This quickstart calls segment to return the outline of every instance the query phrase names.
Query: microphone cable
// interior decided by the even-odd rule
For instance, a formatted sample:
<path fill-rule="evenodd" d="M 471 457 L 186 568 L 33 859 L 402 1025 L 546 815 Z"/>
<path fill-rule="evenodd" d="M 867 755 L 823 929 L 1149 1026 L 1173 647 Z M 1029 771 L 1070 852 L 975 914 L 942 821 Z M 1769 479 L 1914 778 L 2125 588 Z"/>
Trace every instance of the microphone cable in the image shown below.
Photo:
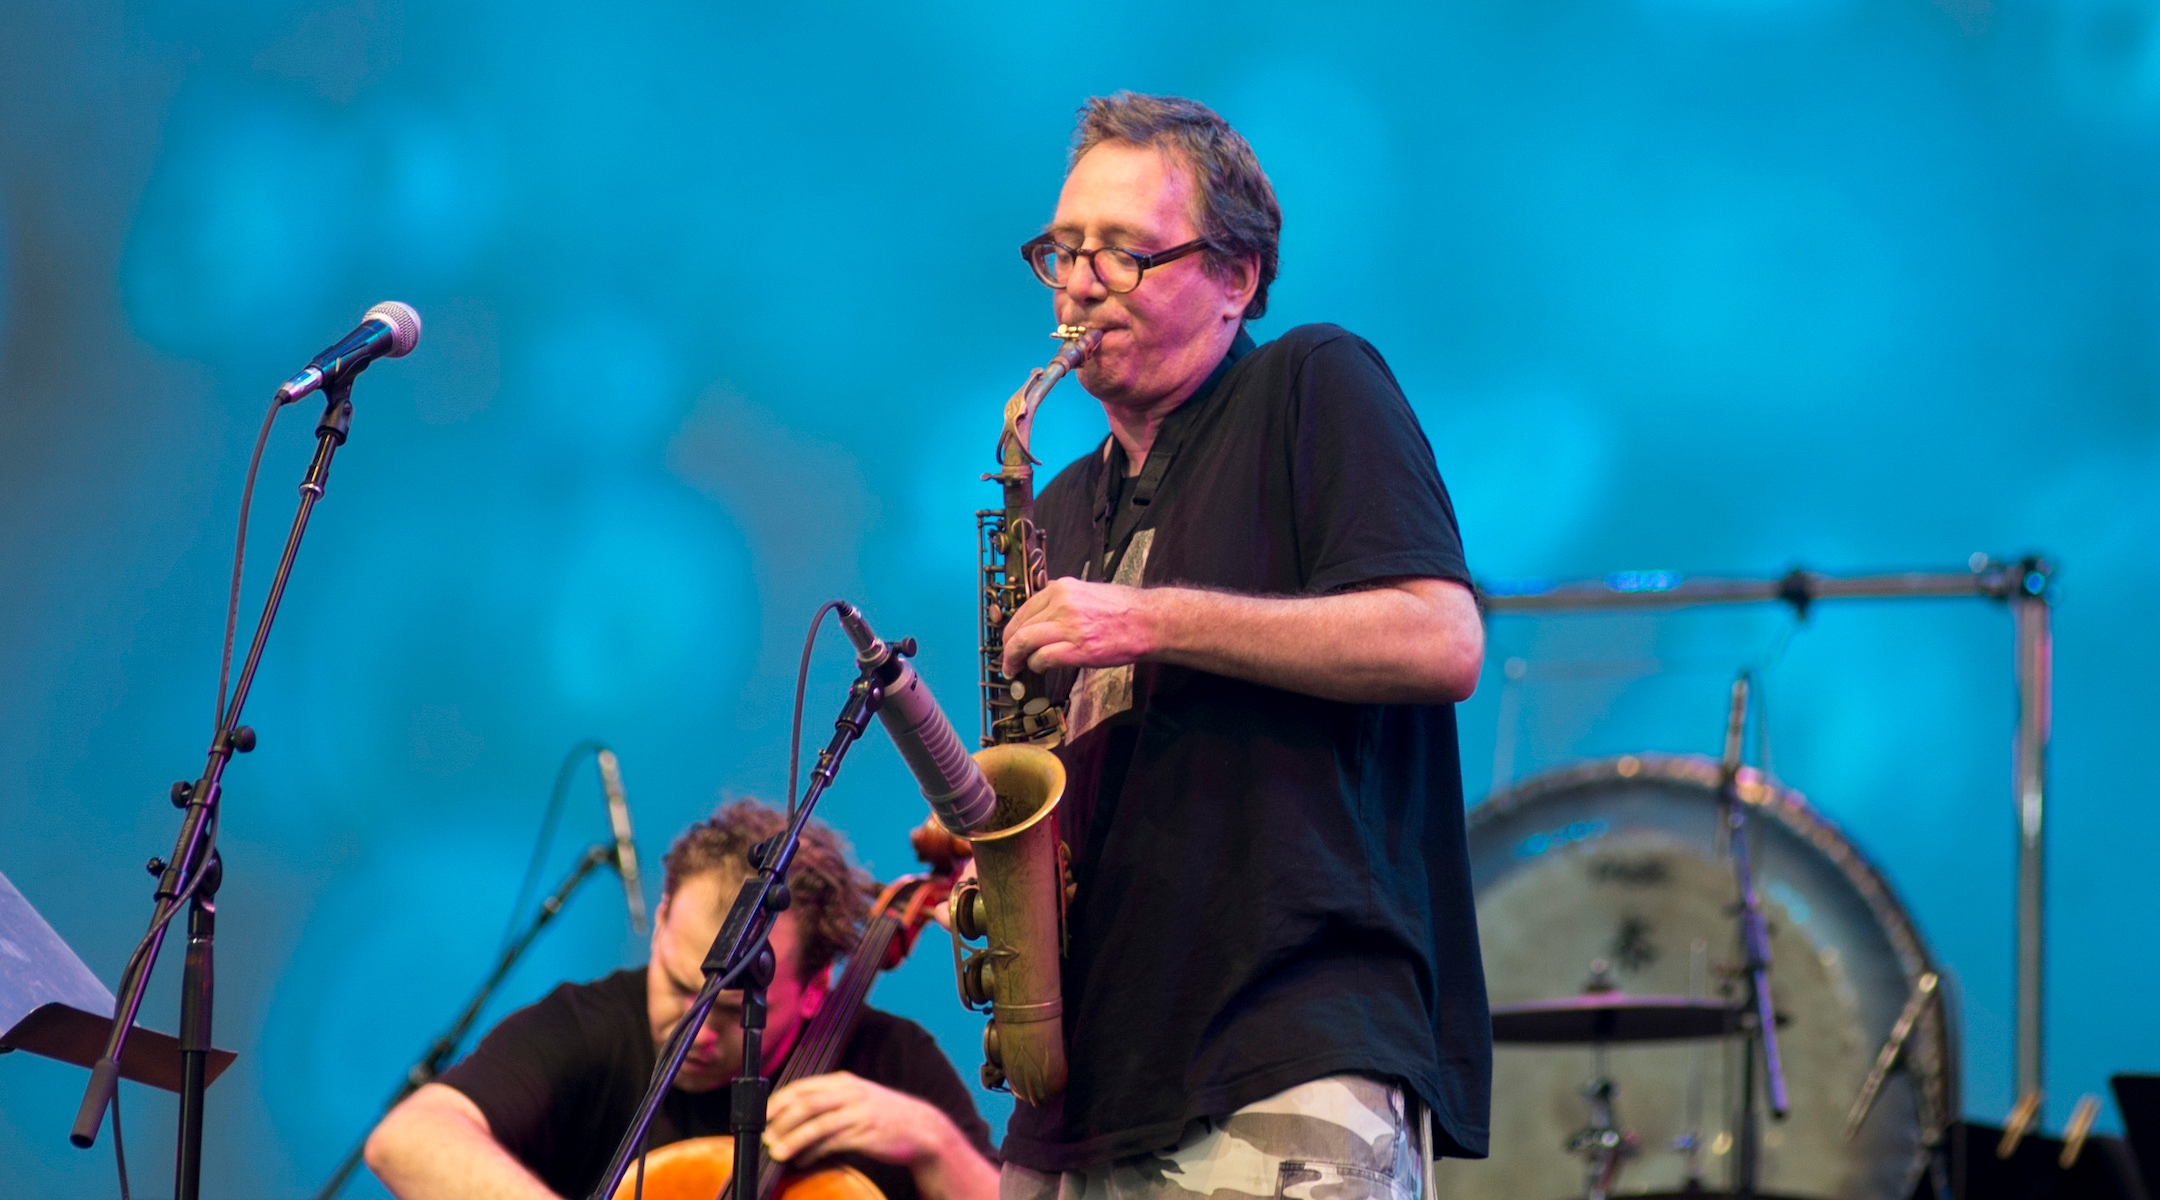
<path fill-rule="evenodd" d="M 120 1200 L 132 1200 L 130 1190 L 121 1124 L 120 1086 L 116 1084 L 110 1113 L 118 1174 L 119 1192 Z"/>
<path fill-rule="evenodd" d="M 240 505 L 233 566 L 223 638 L 213 737 L 222 732 L 226 717 L 226 703 L 242 585 L 244 557 L 252 498 L 261 459 L 273 423 L 284 402 L 275 398 L 265 416 L 249 460 Z"/>
<path fill-rule="evenodd" d="M 223 731 L 242 580 L 248 523 L 260 462 L 276 417 L 284 403 L 273 398 L 254 443 L 244 481 L 235 542 L 234 560 L 223 639 L 212 741 Z M 152 923 L 132 951 L 122 977 L 137 971 L 152 942 L 190 902 L 202 885 L 215 858 L 221 823 L 213 812 L 204 849 L 195 871 L 154 915 Z M 125 1152 L 120 1127 L 120 1088 L 116 1085 L 111 1110 L 114 1126 L 114 1142 L 120 1190 L 123 1200 L 130 1195 Z"/>
<path fill-rule="evenodd" d="M 514 902 L 497 953 L 506 952 L 518 931 L 520 917 L 534 892 L 564 806 L 571 781 L 585 756 L 595 754 L 609 747 L 597 739 L 588 738 L 575 743 L 566 754 L 557 771 L 546 810 L 522 881 Z"/>
<path fill-rule="evenodd" d="M 273 397 L 254 443 L 243 485 L 236 532 L 234 562 L 221 650 L 221 662 L 213 740 L 222 733 L 227 719 L 228 687 L 242 585 L 245 549 L 253 494 L 264 449 L 283 402 Z M 214 810 L 210 822 L 204 851 L 199 858 L 196 872 L 182 885 L 165 911 L 157 919 L 136 950 L 137 956 L 146 953 L 152 936 L 170 922 L 195 896 L 214 862 L 222 821 Z"/>
<path fill-rule="evenodd" d="M 798 801 L 798 778 L 802 719 L 805 704 L 807 680 L 813 649 L 823 620 L 827 614 L 838 609 L 844 602 L 836 599 L 827 602 L 817 610 L 807 630 L 799 665 L 792 710 L 788 779 L 785 810 L 789 826 L 793 825 Z"/>

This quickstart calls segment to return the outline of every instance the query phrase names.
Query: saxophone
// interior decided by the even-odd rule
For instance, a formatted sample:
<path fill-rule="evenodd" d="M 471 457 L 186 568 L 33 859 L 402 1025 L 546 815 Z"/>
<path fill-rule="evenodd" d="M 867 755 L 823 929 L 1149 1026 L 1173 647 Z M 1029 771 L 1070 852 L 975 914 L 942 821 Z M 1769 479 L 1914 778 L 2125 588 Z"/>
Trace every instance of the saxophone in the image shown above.
<path fill-rule="evenodd" d="M 955 888 L 952 901 L 956 972 L 963 1003 L 972 1010 L 988 1009 L 982 1078 L 985 1088 L 1006 1087 L 1030 1105 L 1042 1105 L 1064 1091 L 1067 1073 L 1062 1029 L 1061 966 L 1066 889 L 1063 853 L 1051 815 L 1064 790 L 1064 766 L 1049 750 L 1064 737 L 1064 718 L 1034 671 L 1007 678 L 1002 669 L 1004 625 L 1048 581 L 1044 538 L 1033 517 L 1035 460 L 1029 449 L 1033 418 L 1045 395 L 1101 343 L 1102 331 L 1061 324 L 1055 334 L 1065 344 L 1007 403 L 998 448 L 1000 471 L 983 477 L 1002 485 L 1003 507 L 977 512 L 980 568 L 980 667 L 984 748 L 974 756 L 999 799 L 989 823 L 969 833 L 978 877 Z M 987 947 L 963 954 L 961 942 L 986 939 Z"/>

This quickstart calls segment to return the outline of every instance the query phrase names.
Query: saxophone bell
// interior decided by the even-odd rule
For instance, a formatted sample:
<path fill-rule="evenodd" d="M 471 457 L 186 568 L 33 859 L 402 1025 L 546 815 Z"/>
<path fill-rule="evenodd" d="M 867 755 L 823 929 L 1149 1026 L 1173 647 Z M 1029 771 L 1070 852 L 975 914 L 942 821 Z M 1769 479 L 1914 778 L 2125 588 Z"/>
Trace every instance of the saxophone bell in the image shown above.
<path fill-rule="evenodd" d="M 1053 753 L 1024 743 L 986 747 L 974 756 L 999 799 L 993 818 L 968 838 L 977 867 L 977 879 L 957 886 L 951 899 L 957 972 L 964 1005 L 972 1009 L 988 1008 L 993 1016 L 985 1029 L 982 1080 L 986 1088 L 1006 1087 L 1027 1103 L 1041 1105 L 1063 1091 L 1068 1073 L 1063 1041 L 1060 966 L 1063 932 L 1063 873 L 1055 820 L 1049 819 L 1062 796 L 1066 773 Z M 961 957 L 960 939 L 986 939 L 988 946 Z"/>

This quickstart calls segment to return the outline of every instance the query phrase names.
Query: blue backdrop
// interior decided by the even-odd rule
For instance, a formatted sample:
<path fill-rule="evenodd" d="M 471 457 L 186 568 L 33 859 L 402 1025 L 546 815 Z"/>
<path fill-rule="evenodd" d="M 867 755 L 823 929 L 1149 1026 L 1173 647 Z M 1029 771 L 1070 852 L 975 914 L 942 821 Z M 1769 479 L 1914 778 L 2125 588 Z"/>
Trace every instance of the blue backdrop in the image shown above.
<path fill-rule="evenodd" d="M 235 506 L 249 441 L 270 388 L 380 298 L 409 300 L 428 320 L 419 351 L 371 371 L 248 712 L 263 748 L 234 764 L 226 802 L 217 1038 L 242 1058 L 212 1092 L 208 1173 L 220 1197 L 296 1196 L 316 1184 L 481 973 L 504 923 L 559 755 L 584 735 L 618 747 L 648 854 L 722 795 L 782 791 L 792 663 L 814 604 L 841 594 L 924 645 L 924 673 L 963 715 L 971 685 L 973 528 L 1003 398 L 1048 351 L 1049 303 L 1012 250 L 1051 210 L 1072 112 L 1085 95 L 1126 87 L 1202 97 L 1250 136 L 1283 199 L 1283 272 L 1262 337 L 1310 319 L 1344 323 L 1381 347 L 1426 423 L 1482 576 L 1934 566 L 2039 548 L 2060 560 L 2048 1076 L 2055 1118 L 2115 1069 L 2159 1067 L 2148 779 L 2160 511 L 2154 334 L 2160 331 L 2160 15 L 2149 0 L 1622 0 L 1221 6 L 1162 0 L 1030 13 L 1008 4 L 645 5 L 14 1 L 0 48 L 0 866 L 110 984 L 150 911 L 142 860 L 171 846 L 167 782 L 198 770 L 209 725 Z M 1777 611 L 1495 623 L 1485 685 L 1463 712 L 1469 789 L 1600 752 L 1714 749 L 1728 672 L 1764 667 L 1774 761 L 1886 870 L 1960 984 L 1969 1112 L 1998 1120 L 2010 1102 L 2009 618 L 1971 601 L 1825 608 L 1799 629 Z M 106 1194 L 111 1157 L 66 1145 L 81 1070 L 17 1055 L 0 1061 L 0 1192 Z M 881 738 L 862 747 L 825 808 L 880 874 L 902 872 L 920 801 Z M 642 957 L 605 885 L 577 898 L 496 1007 Z M 246 608 L 251 620 L 312 436 L 310 405 L 284 417 L 267 453 Z M 956 1006 L 936 935 L 878 998 L 929 1023 L 968 1070 L 979 1026 Z M 137 1184 L 162 1191 L 173 1104 L 127 1089 Z M 1060 462 L 1101 436 L 1102 417 L 1077 389 L 1052 397 L 1038 446 Z M 605 828 L 588 769 L 550 873 Z M 808 706 L 820 731 L 846 673 L 828 644 Z M 176 950 L 148 1003 L 149 1024 L 174 1027 Z"/>

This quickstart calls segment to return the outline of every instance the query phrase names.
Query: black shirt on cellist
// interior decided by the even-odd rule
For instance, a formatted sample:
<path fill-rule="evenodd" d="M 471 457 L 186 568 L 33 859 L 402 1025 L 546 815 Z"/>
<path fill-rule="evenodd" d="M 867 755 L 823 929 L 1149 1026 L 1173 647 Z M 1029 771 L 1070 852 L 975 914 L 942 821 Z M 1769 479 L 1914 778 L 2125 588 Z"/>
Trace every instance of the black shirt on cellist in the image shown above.
<path fill-rule="evenodd" d="M 507 1016 L 469 1055 L 438 1078 L 471 1098 L 487 1118 L 494 1138 L 559 1195 L 581 1200 L 598 1184 L 641 1099 L 658 1059 L 647 1019 L 646 973 L 642 967 L 618 971 L 590 984 L 562 984 L 537 1003 Z M 989 1129 L 974 1108 L 972 1097 L 928 1032 L 909 1020 L 867 1008 L 836 1068 L 927 1101 L 944 1112 L 977 1149 L 990 1156 Z M 653 1148 L 687 1138 L 730 1133 L 729 1090 L 695 1094 L 670 1088 L 655 1118 L 648 1144 Z M 905 1168 L 846 1154 L 829 1161 L 862 1170 L 889 1200 L 918 1200 L 911 1173 Z"/>
<path fill-rule="evenodd" d="M 1041 1109 L 1017 1102 L 1001 1154 L 1039 1171 L 1080 1168 L 1171 1146 L 1194 1118 L 1218 1117 L 1312 1078 L 1355 1072 L 1404 1083 L 1435 1112 L 1440 1153 L 1481 1157 L 1487 1142 L 1490 1031 L 1468 870 L 1454 707 L 1340 703 L 1166 664 L 1051 674 L 1049 689 L 1068 700 L 1067 790 L 1057 818 L 1075 859 L 1064 1001 L 1072 1074 L 1066 1093 Z M 1052 575 L 1278 596 L 1323 596 L 1410 576 L 1469 581 L 1451 504 L 1422 431 L 1388 368 L 1371 345 L 1335 326 L 1311 325 L 1258 347 L 1242 333 L 1214 377 L 1163 422 L 1141 473 L 1129 479 L 1115 439 L 1063 470 L 1038 498 Z"/>

